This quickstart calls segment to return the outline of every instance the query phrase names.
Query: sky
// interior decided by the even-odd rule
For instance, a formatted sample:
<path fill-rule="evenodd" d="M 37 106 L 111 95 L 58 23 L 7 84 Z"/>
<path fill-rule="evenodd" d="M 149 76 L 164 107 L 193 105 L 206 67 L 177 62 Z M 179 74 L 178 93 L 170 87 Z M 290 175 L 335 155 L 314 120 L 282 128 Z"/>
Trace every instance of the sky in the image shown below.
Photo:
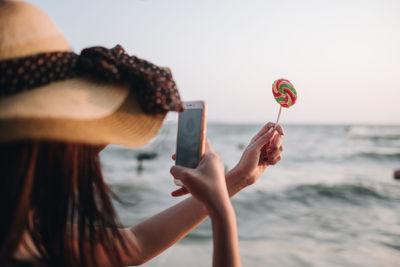
<path fill-rule="evenodd" d="M 256 123 L 268 121 L 275 121 L 279 108 L 272 95 L 271 86 L 275 79 L 288 78 L 297 89 L 298 102 L 288 109 L 284 109 L 281 118 L 281 123 L 372 124 L 400 124 L 400 1 L 396 0 L 291 0 L 268 1 L 264 0 L 117 0 L 113 1 L 91 0 L 79 1 L 29 0 L 46 11 L 59 27 L 77 53 L 85 47 L 100 45 L 110 48 L 119 43 L 130 53 L 159 65 L 171 68 L 183 100 L 204 100 L 208 105 L 208 121 L 238 123 Z"/>

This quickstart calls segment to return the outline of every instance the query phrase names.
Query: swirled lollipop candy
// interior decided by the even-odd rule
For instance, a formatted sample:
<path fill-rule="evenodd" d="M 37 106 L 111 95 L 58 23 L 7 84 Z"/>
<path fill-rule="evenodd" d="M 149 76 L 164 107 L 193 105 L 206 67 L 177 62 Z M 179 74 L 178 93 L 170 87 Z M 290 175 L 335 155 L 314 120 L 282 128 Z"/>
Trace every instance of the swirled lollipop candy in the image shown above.
<path fill-rule="evenodd" d="M 289 80 L 285 79 L 277 79 L 279 80 L 275 80 L 272 86 L 272 91 L 275 99 L 280 105 L 280 107 L 277 119 L 275 124 L 275 128 L 278 123 L 280 116 L 282 108 L 283 107 L 284 107 L 288 108 L 296 103 L 297 97 L 297 93 L 293 85 Z"/>
<path fill-rule="evenodd" d="M 297 93 L 292 83 L 286 79 L 277 79 L 279 80 L 275 80 L 272 86 L 272 91 L 276 101 L 283 107 L 287 108 L 295 104 L 297 99 Z"/>

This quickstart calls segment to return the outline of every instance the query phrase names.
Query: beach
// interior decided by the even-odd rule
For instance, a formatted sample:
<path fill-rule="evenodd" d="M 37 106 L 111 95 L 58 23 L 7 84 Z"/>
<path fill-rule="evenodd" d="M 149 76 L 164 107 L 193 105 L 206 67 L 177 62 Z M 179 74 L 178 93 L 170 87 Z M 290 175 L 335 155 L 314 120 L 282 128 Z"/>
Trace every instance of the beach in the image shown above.
<path fill-rule="evenodd" d="M 241 254 L 243 266 L 396 266 L 400 260 L 400 181 L 393 180 L 393 170 L 400 168 L 400 126 L 366 125 L 284 125 L 285 132 L 283 160 L 275 166 L 270 166 L 259 181 L 232 198 L 237 217 Z M 127 204 L 115 203 L 122 222 L 125 226 L 133 225 L 174 204 L 183 199 L 170 197 L 170 193 L 176 188 L 168 171 L 174 163 L 170 157 L 175 151 L 176 124 L 168 122 L 164 126 L 157 138 L 149 145 L 138 150 L 110 146 L 101 152 L 101 160 L 106 179 L 115 193 Z M 159 256 L 148 262 L 143 266 L 211 266 L 212 242 L 210 222 L 206 220 L 183 240 Z M 233 167 L 250 139 L 262 125 L 209 123 L 207 135 L 228 171 Z M 157 158 L 142 162 L 142 169 L 138 168 L 137 155 L 144 152 L 157 152 Z"/>

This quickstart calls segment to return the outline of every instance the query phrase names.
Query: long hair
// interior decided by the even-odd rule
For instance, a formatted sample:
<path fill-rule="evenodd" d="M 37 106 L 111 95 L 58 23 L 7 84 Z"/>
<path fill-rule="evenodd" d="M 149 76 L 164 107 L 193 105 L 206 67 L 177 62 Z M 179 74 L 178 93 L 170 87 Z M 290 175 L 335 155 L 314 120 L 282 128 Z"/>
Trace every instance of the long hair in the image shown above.
<path fill-rule="evenodd" d="M 34 141 L 0 144 L 0 210 L 2 217 L 0 221 L 0 265 L 10 260 L 18 247 L 23 243 L 23 236 L 27 234 L 32 240 L 40 255 L 39 261 L 47 266 L 96 266 L 95 247 L 102 246 L 112 266 L 122 266 L 121 256 L 118 252 L 118 247 L 128 250 L 118 229 L 120 225 L 110 197 L 115 197 L 104 182 L 101 169 L 97 147 L 88 145 L 58 142 Z"/>

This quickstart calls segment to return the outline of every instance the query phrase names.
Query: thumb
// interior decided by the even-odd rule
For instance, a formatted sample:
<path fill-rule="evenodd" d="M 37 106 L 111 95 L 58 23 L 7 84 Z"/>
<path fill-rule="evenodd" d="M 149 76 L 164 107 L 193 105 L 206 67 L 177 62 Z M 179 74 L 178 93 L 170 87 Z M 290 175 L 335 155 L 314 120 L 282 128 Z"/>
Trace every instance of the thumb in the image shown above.
<path fill-rule="evenodd" d="M 274 134 L 274 130 L 275 130 L 273 127 L 271 128 L 254 143 L 254 145 L 257 149 L 260 148 L 260 149 L 269 141 Z"/>
<path fill-rule="evenodd" d="M 175 165 L 171 167 L 170 172 L 175 179 L 179 179 L 180 180 L 184 183 L 187 179 L 193 176 L 192 172 L 195 170 L 188 168 L 177 165 Z"/>

